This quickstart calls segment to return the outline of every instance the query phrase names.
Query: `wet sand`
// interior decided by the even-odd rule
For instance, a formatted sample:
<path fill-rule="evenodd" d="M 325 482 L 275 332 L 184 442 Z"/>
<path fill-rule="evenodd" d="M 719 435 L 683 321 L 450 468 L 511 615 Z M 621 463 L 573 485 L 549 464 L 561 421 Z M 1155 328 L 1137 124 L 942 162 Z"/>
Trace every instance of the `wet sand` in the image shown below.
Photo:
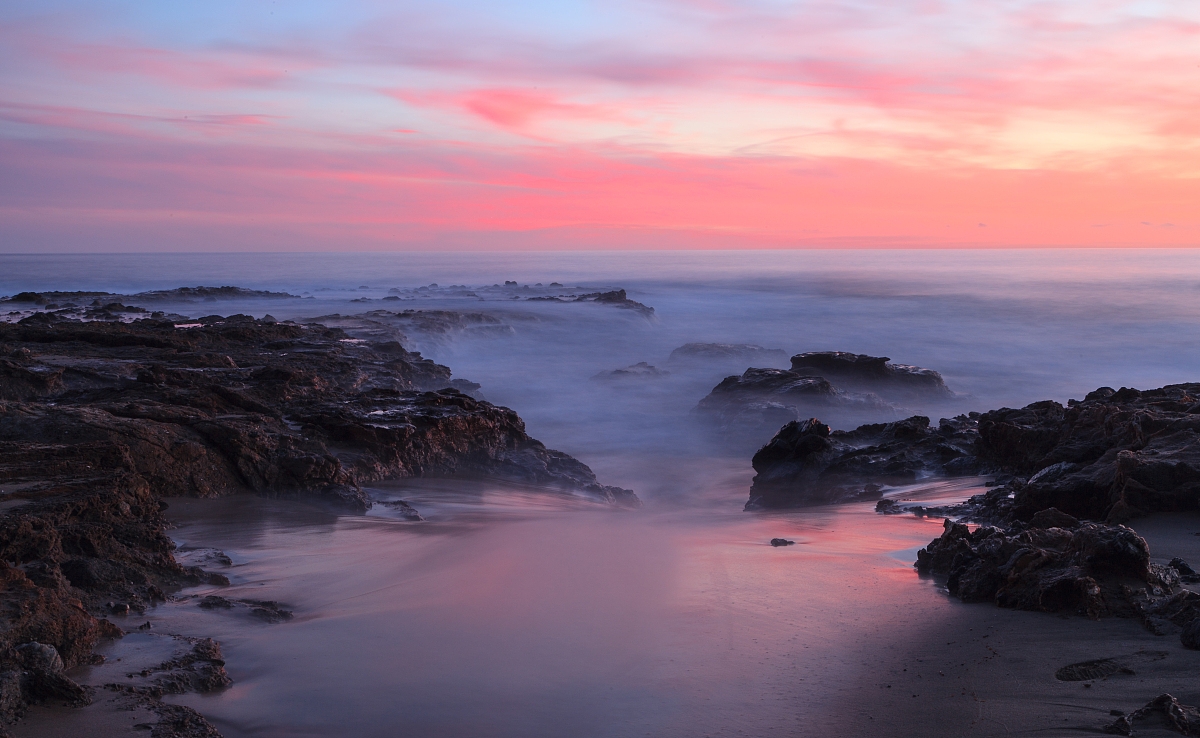
<path fill-rule="evenodd" d="M 223 596 L 281 600 L 296 612 L 295 621 L 273 625 L 195 607 L 203 587 L 134 621 L 152 621 L 155 629 L 111 645 L 109 658 L 135 658 L 133 651 L 173 632 L 220 639 L 235 686 L 219 695 L 167 698 L 197 708 L 227 736 L 759 736 L 888 734 L 905 736 L 1096 735 L 1115 708 L 1129 712 L 1165 690 L 1191 705 L 1200 701 L 1195 679 L 1200 653 L 1184 650 L 1175 636 L 1155 637 L 1135 622 L 1008 611 L 952 601 L 935 581 L 917 576 L 911 565 L 916 549 L 938 534 L 941 521 L 875 514 L 867 504 L 760 515 L 721 509 L 654 509 L 616 513 L 508 489 L 488 493 L 426 481 L 378 491 L 414 500 L 430 521 L 414 524 L 377 516 L 342 516 L 314 505 L 250 498 L 172 501 L 177 540 L 186 547 L 217 546 L 235 560 Z M 1158 516 L 1138 523 L 1157 558 L 1200 558 L 1200 516 Z M 1165 658 L 1130 657 L 1131 673 L 1090 682 L 1061 682 L 1054 671 L 1073 662 L 1131 655 L 1143 651 L 1166 652 Z M 112 713 L 75 736 L 144 735 L 102 703 L 78 715 Z M 31 738 L 63 734 L 39 709 L 13 733 Z M 113 680 L 112 663 L 76 674 L 86 684 Z M 774 549 L 766 542 L 777 535 L 798 544 Z"/>

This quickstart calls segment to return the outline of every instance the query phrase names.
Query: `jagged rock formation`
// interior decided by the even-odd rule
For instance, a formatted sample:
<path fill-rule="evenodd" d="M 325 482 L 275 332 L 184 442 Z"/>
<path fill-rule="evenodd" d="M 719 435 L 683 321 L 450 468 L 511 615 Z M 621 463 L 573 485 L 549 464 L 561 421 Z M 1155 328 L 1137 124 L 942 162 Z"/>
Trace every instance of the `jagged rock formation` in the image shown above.
<path fill-rule="evenodd" d="M 899 418 L 899 410 L 876 395 L 843 392 L 821 377 L 800 375 L 788 370 L 756 368 L 749 368 L 742 375 L 726 377 L 698 404 L 696 411 L 715 420 L 718 428 L 727 433 L 754 434 L 775 429 L 789 422 L 816 414 L 835 418 L 845 424 L 882 419 Z"/>
<path fill-rule="evenodd" d="M 971 532 L 966 525 L 946 520 L 943 535 L 918 552 L 917 569 L 946 575 L 949 592 L 968 602 L 986 601 L 1014 609 L 1079 612 L 1094 618 L 1109 615 L 1132 617 L 1146 614 L 1156 603 L 1148 593 L 1168 593 L 1180 582 L 1177 570 L 1151 563 L 1149 549 L 1144 539 L 1125 526 L 1061 521 L 1064 526 L 1038 524 L 1005 530 L 984 525 Z"/>
<path fill-rule="evenodd" d="M 941 374 L 933 370 L 904 364 L 891 364 L 889 357 L 876 357 L 845 352 L 810 352 L 796 355 L 791 358 L 791 370 L 797 374 L 819 376 L 834 382 L 836 386 L 854 391 L 872 392 L 892 401 L 935 400 L 952 398 L 953 394 L 945 384 Z"/>
<path fill-rule="evenodd" d="M 1051 507 L 1074 517 L 1118 523 L 1149 512 L 1200 509 L 1200 384 L 1181 384 L 1148 391 L 1103 388 L 1065 406 L 1053 401 L 1036 402 L 1021 409 L 1002 409 L 943 421 L 933 430 L 925 419 L 912 418 L 899 424 L 869 425 L 850 432 L 823 434 L 819 421 L 785 427 L 756 457 L 757 479 L 776 485 L 792 485 L 791 497 L 825 499 L 827 489 L 862 490 L 869 484 L 890 484 L 889 479 L 986 473 L 998 475 L 1003 484 L 969 501 L 958 512 L 980 521 L 1030 521 L 1034 515 Z M 860 459 L 885 454 L 888 463 L 863 464 Z M 902 434 L 878 430 L 903 427 L 913 429 Z"/>
<path fill-rule="evenodd" d="M 791 369 L 749 368 L 740 376 L 725 377 L 697 406 L 697 411 L 715 419 L 720 431 L 752 435 L 816 415 L 844 428 L 866 422 L 892 421 L 904 417 L 904 411 L 891 401 L 937 402 L 954 397 L 937 372 L 912 366 L 890 364 L 887 358 L 840 352 L 816 352 L 793 355 Z"/>
<path fill-rule="evenodd" d="M 746 509 L 782 508 L 879 498 L 884 485 L 911 484 L 921 477 L 977 473 L 978 467 L 973 452 L 977 440 L 976 421 L 968 416 L 942 420 L 938 427 L 932 429 L 928 417 L 916 416 L 896 422 L 864 425 L 852 431 L 834 431 L 816 419 L 788 423 L 753 456 L 753 466 L 756 471 Z"/>
<path fill-rule="evenodd" d="M 655 314 L 653 308 L 639 302 L 629 299 L 624 288 L 605 292 L 597 292 L 574 295 L 546 296 L 528 297 L 527 301 L 548 302 L 591 302 L 634 311 L 646 317 L 651 317 Z"/>
<path fill-rule="evenodd" d="M 34 641 L 55 647 L 68 668 L 86 660 L 98 638 L 120 632 L 102 617 L 116 607 L 138 611 L 162 598 L 166 590 L 186 583 L 221 582 L 223 577 L 180 565 L 173 557 L 161 498 L 174 495 L 209 497 L 247 491 L 278 496 L 311 495 L 360 510 L 371 504 L 359 485 L 369 480 L 422 475 L 468 475 L 507 479 L 626 505 L 638 504 L 632 491 L 600 485 L 588 466 L 529 437 L 516 413 L 449 389 L 450 370 L 407 350 L 399 343 L 352 339 L 336 328 L 259 320 L 247 316 L 207 317 L 180 329 L 170 321 L 79 322 L 42 312 L 14 324 L 0 324 L 0 624 L 0 672 L 10 667 L 12 647 Z"/>

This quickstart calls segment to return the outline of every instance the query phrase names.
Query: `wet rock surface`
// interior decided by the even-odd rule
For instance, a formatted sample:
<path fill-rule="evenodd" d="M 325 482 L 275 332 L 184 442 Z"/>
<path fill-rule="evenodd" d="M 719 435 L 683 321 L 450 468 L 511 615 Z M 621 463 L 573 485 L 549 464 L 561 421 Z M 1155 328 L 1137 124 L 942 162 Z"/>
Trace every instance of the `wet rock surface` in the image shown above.
<path fill-rule="evenodd" d="M 739 376 L 725 377 L 698 405 L 696 410 L 715 419 L 719 428 L 726 432 L 743 433 L 776 429 L 782 424 L 816 415 L 841 426 L 852 426 L 860 423 L 898 420 L 906 416 L 899 402 L 938 403 L 955 397 L 937 372 L 919 367 L 889 363 L 889 359 L 845 352 L 810 352 L 792 356 L 790 369 L 750 368 Z"/>
<path fill-rule="evenodd" d="M 1003 607 L 1051 612 L 1074 612 L 1096 618 L 1105 616 L 1150 617 L 1166 605 L 1162 598 L 1176 587 L 1179 578 L 1172 568 L 1150 563 L 1149 547 L 1143 539 L 1126 526 L 1084 522 L 1070 529 L 1028 527 L 1020 532 L 984 525 L 971 532 L 966 525 L 946 520 L 943 534 L 918 553 L 917 568 L 921 571 L 946 575 L 949 592 L 967 602 L 993 602 Z"/>
<path fill-rule="evenodd" d="M 851 422 L 873 419 L 891 419 L 899 417 L 899 410 L 876 395 L 848 393 L 838 389 L 824 378 L 798 374 L 784 369 L 750 368 L 742 374 L 725 378 L 697 405 L 696 412 L 715 420 L 718 428 L 727 433 L 743 433 L 775 429 L 786 423 L 815 414 Z"/>
<path fill-rule="evenodd" d="M 874 500 L 881 496 L 884 485 L 908 484 L 923 476 L 946 476 L 978 473 L 978 463 L 972 452 L 977 438 L 976 421 L 968 416 L 942 420 L 938 427 L 931 427 L 928 417 L 916 416 L 895 422 L 864 425 L 852 431 L 834 431 L 815 418 L 786 424 L 774 438 L 754 455 L 752 464 L 756 472 L 746 509 L 784 508 L 856 500 Z"/>
<path fill-rule="evenodd" d="M 1048 514 L 1066 522 L 1075 519 L 1121 523 L 1147 513 L 1200 510 L 1200 384 L 1180 384 L 1147 391 L 1101 389 L 1065 406 L 1052 401 L 941 420 L 936 428 L 921 416 L 893 423 L 864 425 L 852 431 L 826 431 L 827 426 L 816 420 L 786 425 L 755 457 L 755 496 L 763 498 L 762 506 L 790 506 L 807 500 L 828 502 L 869 496 L 871 487 L 902 483 L 915 478 L 988 474 L 996 475 L 996 487 L 951 510 L 950 514 L 993 524 L 1030 523 L 1039 515 L 1041 528 L 1049 524 Z"/>
<path fill-rule="evenodd" d="M 873 392 L 889 400 L 896 401 L 947 399 L 953 396 L 940 374 L 933 370 L 910 365 L 891 363 L 890 357 L 877 357 L 846 352 L 806 352 L 791 357 L 791 371 L 798 374 L 820 376 L 848 390 Z"/>
<path fill-rule="evenodd" d="M 359 485 L 369 481 L 412 476 L 471 476 L 513 480 L 552 491 L 589 496 L 620 505 L 638 504 L 632 491 L 600 485 L 588 466 L 529 437 L 515 412 L 475 399 L 447 386 L 451 370 L 404 349 L 400 343 L 353 339 L 337 328 L 254 319 L 247 316 L 206 316 L 177 329 L 175 322 L 146 318 L 129 322 L 68 320 L 47 312 L 0 326 L 0 632 L 0 672 L 22 670 L 15 648 L 30 641 L 53 647 L 67 669 L 87 662 L 98 639 L 122 635 L 108 615 L 142 611 L 184 584 L 228 584 L 224 576 L 174 559 L 162 498 L 177 495 L 209 497 L 248 492 L 272 496 L 308 496 L 350 509 L 365 510 L 372 502 Z M 273 623 L 291 616 L 276 603 L 251 603 L 250 614 Z M 1 707 L 0 718 L 15 718 L 17 707 Z M 205 565 L 224 563 L 198 555 L 196 561 Z"/>

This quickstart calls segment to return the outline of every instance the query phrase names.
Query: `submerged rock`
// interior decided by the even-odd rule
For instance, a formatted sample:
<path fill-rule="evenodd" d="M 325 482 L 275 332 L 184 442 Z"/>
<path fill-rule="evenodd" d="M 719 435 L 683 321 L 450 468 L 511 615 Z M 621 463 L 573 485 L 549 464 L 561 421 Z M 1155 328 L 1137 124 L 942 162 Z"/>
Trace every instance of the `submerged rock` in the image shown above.
<path fill-rule="evenodd" d="M 632 379 L 636 380 L 655 379 L 660 379 L 670 376 L 670 372 L 658 368 L 645 362 L 641 362 L 624 368 L 599 372 L 591 378 L 597 380 L 623 380 Z"/>
<path fill-rule="evenodd" d="M 771 349 L 752 344 L 696 343 L 689 343 L 672 350 L 667 363 L 717 363 L 722 364 L 739 363 L 743 366 L 767 366 L 785 363 L 788 355 L 781 349 Z"/>

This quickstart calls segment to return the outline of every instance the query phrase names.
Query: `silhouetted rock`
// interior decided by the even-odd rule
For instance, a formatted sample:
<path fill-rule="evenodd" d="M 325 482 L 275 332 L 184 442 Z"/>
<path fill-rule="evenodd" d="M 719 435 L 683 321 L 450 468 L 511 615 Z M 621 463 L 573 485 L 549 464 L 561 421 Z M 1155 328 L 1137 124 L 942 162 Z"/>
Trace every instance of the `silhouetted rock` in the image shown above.
<path fill-rule="evenodd" d="M 1147 543 L 1126 526 L 1086 523 L 1072 530 L 1060 528 L 1032 528 L 1013 534 L 991 526 L 983 526 L 972 532 L 964 525 L 946 520 L 943 535 L 918 552 L 917 566 L 920 571 L 946 575 L 948 591 L 966 601 L 991 601 L 1001 606 L 1029 610 L 1078 612 L 1095 618 L 1106 615 L 1141 616 L 1158 605 L 1145 594 L 1147 589 L 1169 592 L 1179 581 L 1171 569 L 1150 563 Z"/>
<path fill-rule="evenodd" d="M 864 392 L 873 392 L 891 401 L 933 400 L 947 399 L 953 396 L 939 372 L 915 366 L 890 363 L 889 357 L 877 357 L 846 352 L 809 352 L 795 355 L 791 359 L 791 371 L 798 374 L 823 377 L 842 389 Z"/>
<path fill-rule="evenodd" d="M 1200 384 L 1180 384 L 1147 391 L 1101 388 L 1082 401 L 1072 401 L 1065 407 L 1054 401 L 1037 402 L 1020 409 L 1001 409 L 979 415 L 979 458 L 982 466 L 1015 476 L 1002 495 L 972 501 L 978 518 L 1030 520 L 1037 512 L 1052 507 L 1077 518 L 1121 522 L 1149 512 L 1194 510 L 1200 507 L 1200 444 L 1195 442 L 1200 428 Z"/>
<path fill-rule="evenodd" d="M 774 547 L 781 547 L 785 546 L 794 545 L 795 541 L 790 540 L 782 538 L 774 538 L 770 540 L 770 545 Z"/>
<path fill-rule="evenodd" d="M 900 421 L 862 426 L 852 431 L 834 431 L 815 418 L 786 424 L 774 438 L 753 456 L 753 466 L 756 472 L 746 509 L 778 508 L 880 498 L 883 485 L 909 484 L 924 476 L 973 474 L 978 471 L 973 453 L 977 435 L 975 421 L 967 416 L 942 420 L 937 428 L 931 428 L 928 417 L 916 416 Z"/>
<path fill-rule="evenodd" d="M 843 392 L 821 377 L 802 375 L 787 370 L 759 368 L 749 368 L 742 375 L 727 377 L 714 387 L 710 394 L 701 400 L 696 409 L 699 414 L 714 418 L 721 431 L 749 433 L 774 430 L 786 423 L 816 414 L 853 422 L 865 420 L 893 419 L 898 417 L 898 409 L 872 394 L 856 394 Z"/>

